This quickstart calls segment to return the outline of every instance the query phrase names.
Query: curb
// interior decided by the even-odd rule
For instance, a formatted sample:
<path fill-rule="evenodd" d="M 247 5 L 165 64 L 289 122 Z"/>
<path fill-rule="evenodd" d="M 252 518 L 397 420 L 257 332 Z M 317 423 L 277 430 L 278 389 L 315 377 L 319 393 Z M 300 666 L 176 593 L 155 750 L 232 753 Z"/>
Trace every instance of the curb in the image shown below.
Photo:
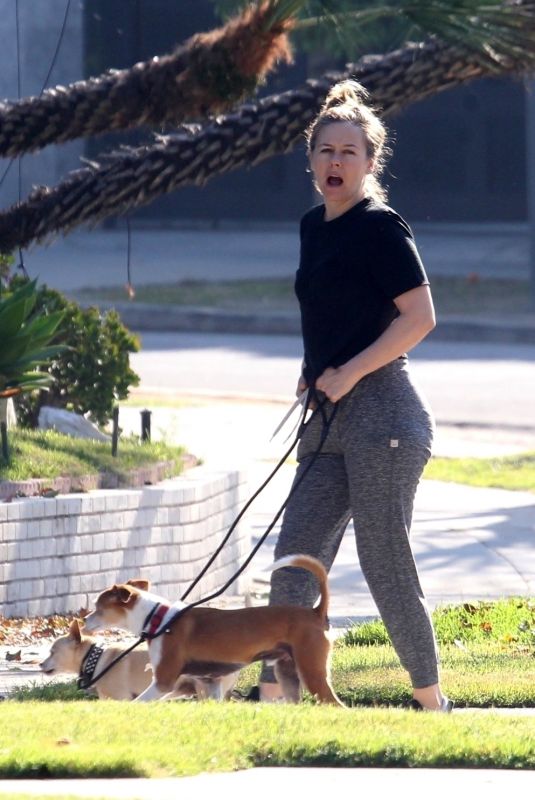
<path fill-rule="evenodd" d="M 126 326 L 135 331 L 144 332 L 185 332 L 301 336 L 300 316 L 297 312 L 282 312 L 231 311 L 218 308 L 187 306 L 170 306 L 151 304 L 117 303 L 102 300 L 97 306 L 103 311 L 115 309 Z M 470 341 L 511 344 L 535 344 L 535 315 L 520 322 L 510 319 L 479 319 L 452 315 L 439 318 L 437 326 L 427 339 L 435 341 Z M 82 300 L 81 305 L 96 305 Z"/>
<path fill-rule="evenodd" d="M 121 472 L 105 472 L 73 477 L 65 476 L 48 479 L 39 478 L 17 481 L 0 481 L 0 502 L 10 502 L 14 499 L 39 496 L 46 499 L 54 497 L 59 494 L 84 493 L 95 490 L 102 489 L 136 488 L 161 482 L 168 476 L 168 472 L 175 462 L 171 461 L 164 461 Z M 183 471 L 197 465 L 197 459 L 189 454 L 185 454 L 181 459 Z"/>

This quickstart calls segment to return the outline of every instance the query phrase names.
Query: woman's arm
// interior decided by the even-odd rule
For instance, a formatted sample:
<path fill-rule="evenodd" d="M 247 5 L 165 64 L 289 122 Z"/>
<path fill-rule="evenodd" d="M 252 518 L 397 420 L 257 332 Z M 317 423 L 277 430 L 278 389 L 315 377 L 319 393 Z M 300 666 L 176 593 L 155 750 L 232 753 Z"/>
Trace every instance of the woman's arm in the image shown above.
<path fill-rule="evenodd" d="M 435 326 L 435 314 L 429 286 L 423 285 L 397 296 L 394 301 L 400 313 L 388 328 L 367 348 L 338 368 L 327 368 L 316 382 L 316 387 L 325 393 L 331 402 L 336 402 L 347 393 L 366 375 L 391 362 L 418 344 Z"/>

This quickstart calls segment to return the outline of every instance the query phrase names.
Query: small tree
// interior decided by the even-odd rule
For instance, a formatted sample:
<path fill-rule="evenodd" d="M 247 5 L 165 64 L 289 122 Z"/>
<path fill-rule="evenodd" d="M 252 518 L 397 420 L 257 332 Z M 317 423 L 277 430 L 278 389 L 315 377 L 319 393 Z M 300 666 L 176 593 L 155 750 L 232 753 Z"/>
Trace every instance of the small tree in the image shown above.
<path fill-rule="evenodd" d="M 77 303 L 70 301 L 61 293 L 44 286 L 39 289 L 36 301 L 36 310 L 49 315 L 62 314 L 63 322 L 59 341 L 66 347 L 55 355 L 41 374 L 49 379 L 49 384 L 38 391 L 16 397 L 15 403 L 20 423 L 34 428 L 37 424 L 40 409 L 44 404 L 70 410 L 76 413 L 87 415 L 98 425 L 105 425 L 112 416 L 113 408 L 117 401 L 127 397 L 130 387 L 139 384 L 139 377 L 130 367 L 129 354 L 139 350 L 139 340 L 123 324 L 118 314 L 114 311 L 103 314 L 95 307 L 83 309 Z"/>

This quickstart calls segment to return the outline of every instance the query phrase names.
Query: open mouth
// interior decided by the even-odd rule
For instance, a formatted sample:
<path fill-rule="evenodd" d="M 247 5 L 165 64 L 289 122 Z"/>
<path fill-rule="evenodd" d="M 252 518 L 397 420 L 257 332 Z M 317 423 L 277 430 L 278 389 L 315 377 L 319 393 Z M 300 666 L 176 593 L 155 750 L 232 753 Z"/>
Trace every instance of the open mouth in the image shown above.
<path fill-rule="evenodd" d="M 341 186 L 343 183 L 343 179 L 337 176 L 328 176 L 327 181 L 327 185 L 335 187 L 336 186 Z"/>

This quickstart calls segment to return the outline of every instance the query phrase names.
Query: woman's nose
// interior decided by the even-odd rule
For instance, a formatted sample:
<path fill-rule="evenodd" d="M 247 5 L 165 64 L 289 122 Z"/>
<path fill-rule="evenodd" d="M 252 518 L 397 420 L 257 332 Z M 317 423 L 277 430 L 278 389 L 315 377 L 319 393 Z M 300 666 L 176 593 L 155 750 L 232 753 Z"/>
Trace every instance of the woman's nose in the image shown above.
<path fill-rule="evenodd" d="M 332 154 L 331 159 L 331 164 L 334 165 L 340 165 L 340 160 L 341 162 L 340 156 L 335 154 Z"/>

